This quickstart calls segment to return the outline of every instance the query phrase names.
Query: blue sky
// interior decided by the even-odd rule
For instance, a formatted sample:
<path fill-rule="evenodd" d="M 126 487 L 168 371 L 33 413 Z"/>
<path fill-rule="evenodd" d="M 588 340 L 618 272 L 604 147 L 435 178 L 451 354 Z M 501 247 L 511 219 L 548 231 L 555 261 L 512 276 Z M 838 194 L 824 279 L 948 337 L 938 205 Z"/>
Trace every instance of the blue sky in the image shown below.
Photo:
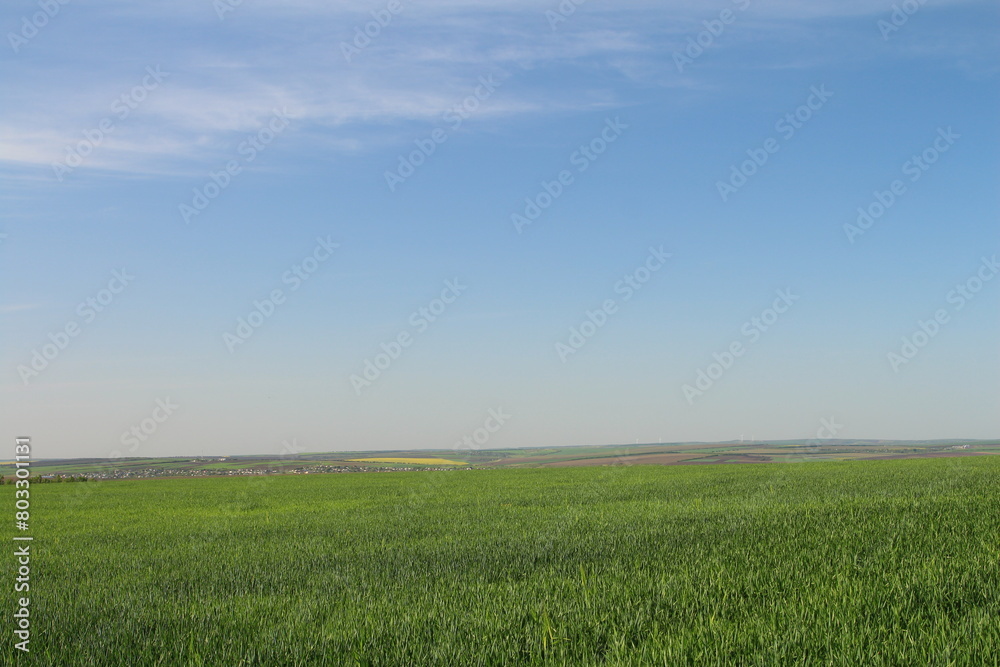
<path fill-rule="evenodd" d="M 32 435 L 38 457 L 279 453 L 286 441 L 305 451 L 450 447 L 485 424 L 491 409 L 509 415 L 483 448 L 755 438 L 1000 438 L 1000 279 L 994 279 L 998 239 L 997 6 L 988 2 L 929 1 L 895 17 L 892 2 L 585 2 L 561 16 L 559 2 L 336 2 L 244 0 L 240 5 L 205 2 L 52 4 L 13 1 L 4 11 L 6 100 L 1 127 L 3 398 L 12 435 Z M 373 18 L 370 44 L 344 49 Z M 880 214 L 858 228 L 858 207 Z"/>

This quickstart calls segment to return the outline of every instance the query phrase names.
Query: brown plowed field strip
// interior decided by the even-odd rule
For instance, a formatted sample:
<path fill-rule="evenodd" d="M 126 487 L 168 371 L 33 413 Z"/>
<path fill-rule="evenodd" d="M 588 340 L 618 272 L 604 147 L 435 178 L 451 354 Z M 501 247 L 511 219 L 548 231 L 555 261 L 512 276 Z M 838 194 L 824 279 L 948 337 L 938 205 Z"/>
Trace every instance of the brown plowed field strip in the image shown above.
<path fill-rule="evenodd" d="M 631 465 L 652 464 L 675 464 L 698 455 L 693 453 L 650 454 L 618 457 L 604 457 L 551 462 L 543 464 L 547 467 L 562 467 L 608 465 L 612 464 L 627 463 Z"/>

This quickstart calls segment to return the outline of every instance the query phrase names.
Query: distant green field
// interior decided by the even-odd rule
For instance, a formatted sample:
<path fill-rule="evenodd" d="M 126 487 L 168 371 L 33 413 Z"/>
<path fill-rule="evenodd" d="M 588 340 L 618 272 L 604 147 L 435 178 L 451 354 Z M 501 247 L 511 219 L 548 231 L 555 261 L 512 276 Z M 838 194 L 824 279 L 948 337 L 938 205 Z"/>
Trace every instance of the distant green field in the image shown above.
<path fill-rule="evenodd" d="M 9 637 L 1 650 L 5 665 L 324 665 L 677 664 L 994 665 L 1000 654 L 1000 457 L 943 459 L 750 465 L 600 467 L 121 481 L 40 485 L 32 488 L 32 654 L 16 656 Z M 0 495 L 13 508 L 13 487 L 3 486 Z M 4 570 L 12 577 L 14 558 L 8 553 Z"/>

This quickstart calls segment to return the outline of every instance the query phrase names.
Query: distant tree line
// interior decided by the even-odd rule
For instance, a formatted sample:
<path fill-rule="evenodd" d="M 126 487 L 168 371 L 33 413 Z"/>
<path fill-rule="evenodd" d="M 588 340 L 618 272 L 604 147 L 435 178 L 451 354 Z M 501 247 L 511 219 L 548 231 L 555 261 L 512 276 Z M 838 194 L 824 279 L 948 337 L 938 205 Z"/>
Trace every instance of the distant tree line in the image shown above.
<path fill-rule="evenodd" d="M 38 475 L 26 478 L 31 484 L 48 483 L 79 482 L 86 482 L 90 479 L 83 475 L 74 476 L 72 475 L 66 475 L 44 476 Z M 9 484 L 13 484 L 19 478 L 12 477 L 6 478 L 0 474 L 0 485 Z"/>

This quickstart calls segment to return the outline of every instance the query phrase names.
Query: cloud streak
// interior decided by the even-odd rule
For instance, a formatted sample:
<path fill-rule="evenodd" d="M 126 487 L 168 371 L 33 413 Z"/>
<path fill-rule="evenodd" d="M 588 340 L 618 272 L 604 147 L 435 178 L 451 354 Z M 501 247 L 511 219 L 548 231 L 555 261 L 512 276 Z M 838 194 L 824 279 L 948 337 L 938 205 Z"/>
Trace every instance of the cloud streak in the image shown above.
<path fill-rule="evenodd" d="M 241 4 L 221 22 L 208 2 L 151 2 L 140 5 L 110 0 L 58 16 L 59 42 L 38 40 L 21 58 L 8 59 L 4 67 L 9 83 L 8 112 L 0 131 L 0 159 L 27 175 L 49 170 L 105 118 L 113 118 L 112 103 L 134 88 L 148 66 L 161 66 L 172 75 L 115 126 L 83 162 L 80 169 L 146 174 L 193 173 L 228 155 L 245 134 L 261 128 L 278 108 L 297 120 L 286 141 L 339 154 L 377 148 L 395 141 L 403 124 L 432 122 L 468 94 L 479 76 L 493 71 L 514 74 L 509 85 L 477 114 L 488 120 L 628 105 L 627 87 L 638 82 L 666 88 L 709 89 L 713 84 L 670 71 L 669 56 L 699 23 L 730 2 L 706 6 L 697 2 L 588 2 L 554 32 L 543 15 L 558 3 L 445 0 L 403 5 L 403 11 L 350 63 L 339 48 L 381 3 L 260 0 Z M 797 32 L 802 21 L 876 14 L 871 2 L 831 2 L 784 2 L 755 4 L 747 13 L 753 34 L 734 38 L 732 43 Z M 112 60 L 93 54 L 94 35 L 103 31 L 126 57 Z M 142 28 L 156 22 L 155 33 Z"/>

